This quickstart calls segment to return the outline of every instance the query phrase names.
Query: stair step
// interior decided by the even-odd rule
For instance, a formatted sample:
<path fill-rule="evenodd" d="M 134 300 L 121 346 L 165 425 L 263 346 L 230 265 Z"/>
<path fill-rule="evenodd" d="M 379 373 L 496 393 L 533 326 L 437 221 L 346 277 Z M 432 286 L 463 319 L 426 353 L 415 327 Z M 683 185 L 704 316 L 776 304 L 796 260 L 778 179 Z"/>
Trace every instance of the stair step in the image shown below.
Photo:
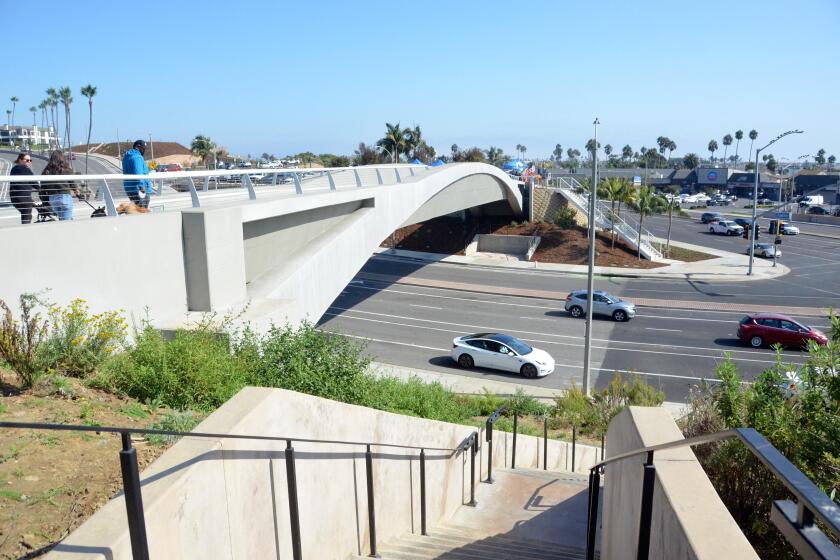
<path fill-rule="evenodd" d="M 417 551 L 421 550 L 436 551 L 440 554 L 446 553 L 469 554 L 480 554 L 486 558 L 518 558 L 524 560 L 575 560 L 583 558 L 583 551 L 575 548 L 559 551 L 552 548 L 544 548 L 519 541 L 506 539 L 503 541 L 493 536 L 467 542 L 457 539 L 447 539 L 443 537 L 430 536 L 425 537 L 419 536 L 412 536 L 398 541 L 393 548 L 388 546 L 385 550 L 394 549 L 401 551 Z"/>
<path fill-rule="evenodd" d="M 557 480 L 564 483 L 577 484 L 588 486 L 589 480 L 589 475 L 585 473 L 576 473 L 561 471 L 542 470 L 538 469 L 522 468 L 511 469 L 507 468 L 497 468 L 493 472 L 503 472 L 537 478 L 545 480 Z"/>
<path fill-rule="evenodd" d="M 551 550 L 561 553 L 569 552 L 573 553 L 582 550 L 582 547 L 557 543 L 553 542 L 522 538 L 502 533 L 491 537 L 496 540 L 514 543 L 531 548 L 545 550 Z M 444 536 L 459 539 L 463 541 L 474 541 L 481 538 L 487 538 L 477 536 L 463 529 L 450 527 L 452 526 L 441 525 L 433 529 L 431 534 Z"/>

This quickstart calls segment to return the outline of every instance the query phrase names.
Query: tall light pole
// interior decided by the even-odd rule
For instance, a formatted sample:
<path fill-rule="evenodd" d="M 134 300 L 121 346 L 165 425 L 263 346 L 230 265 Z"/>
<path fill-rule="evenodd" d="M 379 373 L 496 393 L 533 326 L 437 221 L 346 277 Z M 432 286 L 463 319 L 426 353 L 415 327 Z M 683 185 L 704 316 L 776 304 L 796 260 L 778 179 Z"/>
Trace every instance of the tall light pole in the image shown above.
<path fill-rule="evenodd" d="M 375 149 L 375 150 L 380 149 L 386 152 L 388 155 L 392 160 L 392 162 L 396 162 L 394 161 L 395 159 L 393 153 L 389 150 L 383 146 L 377 145 L 376 144 Z"/>
<path fill-rule="evenodd" d="M 750 230 L 749 265 L 747 275 L 752 275 L 757 224 L 756 225 L 757 213 L 758 190 L 759 182 L 759 153 L 767 148 L 785 136 L 792 134 L 800 134 L 804 132 L 798 129 L 787 131 L 779 135 L 764 146 L 758 149 L 755 154 L 755 165 L 754 174 L 755 178 L 754 185 L 752 216 Z"/>
<path fill-rule="evenodd" d="M 592 181 L 590 191 L 590 201 L 588 221 L 589 239 L 588 271 L 587 282 L 587 310 L 585 330 L 585 341 L 583 375 L 583 392 L 588 398 L 591 388 L 591 343 L 593 307 L 594 271 L 596 234 L 595 222 L 597 198 L 598 172 L 598 159 L 597 154 L 598 150 L 597 129 L 600 123 L 597 117 L 594 122 L 594 138 L 592 148 Z"/>

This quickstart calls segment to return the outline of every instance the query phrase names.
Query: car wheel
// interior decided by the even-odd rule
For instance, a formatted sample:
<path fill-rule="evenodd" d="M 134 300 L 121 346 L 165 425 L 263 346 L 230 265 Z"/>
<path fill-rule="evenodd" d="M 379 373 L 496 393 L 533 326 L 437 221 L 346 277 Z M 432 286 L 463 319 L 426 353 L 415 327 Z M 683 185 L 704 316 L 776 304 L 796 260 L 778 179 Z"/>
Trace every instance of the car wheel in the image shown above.
<path fill-rule="evenodd" d="M 575 318 L 579 318 L 583 316 L 583 311 L 581 307 L 579 306 L 574 306 L 569 309 L 569 311 L 570 315 Z"/>
<path fill-rule="evenodd" d="M 709 228 L 709 233 L 714 233 L 714 228 Z"/>
<path fill-rule="evenodd" d="M 520 371 L 523 376 L 527 378 L 535 378 L 537 375 L 537 368 L 532 364 L 525 364 L 521 367 Z"/>
<path fill-rule="evenodd" d="M 628 318 L 627 313 L 623 310 L 616 310 L 613 314 L 612 316 L 615 321 L 619 322 L 623 322 L 627 320 Z"/>
<path fill-rule="evenodd" d="M 465 369 L 470 369 L 474 367 L 474 361 L 472 357 L 468 354 L 463 354 L 459 356 L 458 361 L 459 366 Z"/>
<path fill-rule="evenodd" d="M 750 338 L 750 345 L 755 348 L 759 348 L 763 346 L 764 342 L 763 338 L 757 335 Z"/>

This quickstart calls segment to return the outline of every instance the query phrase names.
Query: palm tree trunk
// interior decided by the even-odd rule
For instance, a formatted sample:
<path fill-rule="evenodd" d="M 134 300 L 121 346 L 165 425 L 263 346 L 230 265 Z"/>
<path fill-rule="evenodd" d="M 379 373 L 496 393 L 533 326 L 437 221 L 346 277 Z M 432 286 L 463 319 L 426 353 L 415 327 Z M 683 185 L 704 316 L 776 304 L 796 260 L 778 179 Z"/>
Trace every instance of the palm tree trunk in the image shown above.
<path fill-rule="evenodd" d="M 87 138 L 86 148 L 85 169 L 85 174 L 89 173 L 88 172 L 88 160 L 90 148 L 90 142 L 92 127 L 92 99 L 89 100 L 89 128 Z"/>

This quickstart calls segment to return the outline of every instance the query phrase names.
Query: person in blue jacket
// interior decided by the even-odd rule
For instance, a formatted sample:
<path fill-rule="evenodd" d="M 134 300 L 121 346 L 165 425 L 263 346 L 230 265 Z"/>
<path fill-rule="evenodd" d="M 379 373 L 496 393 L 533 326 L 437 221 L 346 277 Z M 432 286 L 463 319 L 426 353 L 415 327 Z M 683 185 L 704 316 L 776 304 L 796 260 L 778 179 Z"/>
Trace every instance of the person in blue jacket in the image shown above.
<path fill-rule="evenodd" d="M 133 143 L 133 148 L 125 153 L 122 162 L 122 168 L 123 174 L 130 175 L 149 175 L 149 169 L 144 159 L 146 144 L 144 140 L 138 140 Z M 147 208 L 152 191 L 150 180 L 126 180 L 124 183 L 124 190 L 131 201 L 140 207 Z"/>

